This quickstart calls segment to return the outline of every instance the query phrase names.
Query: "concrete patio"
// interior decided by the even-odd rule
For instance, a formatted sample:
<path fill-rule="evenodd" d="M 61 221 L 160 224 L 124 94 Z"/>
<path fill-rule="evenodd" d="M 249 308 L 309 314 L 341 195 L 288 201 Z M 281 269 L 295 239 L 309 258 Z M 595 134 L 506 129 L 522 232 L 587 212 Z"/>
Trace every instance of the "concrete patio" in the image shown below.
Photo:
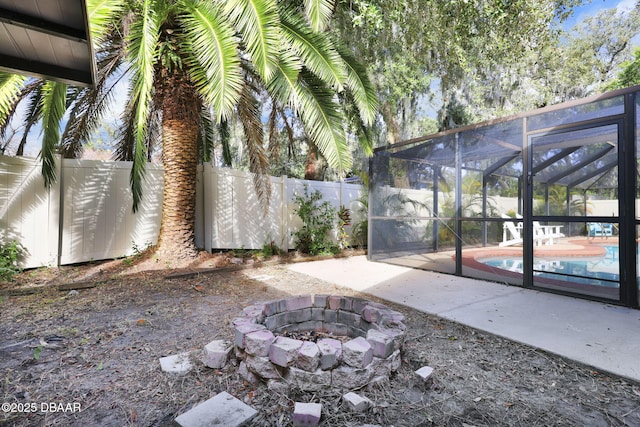
<path fill-rule="evenodd" d="M 640 311 L 599 302 L 595 302 L 494 283 L 369 261 L 363 256 L 294 264 L 289 269 L 347 287 L 503 337 L 585 364 L 603 372 L 607 372 L 640 382 L 640 365 L 637 358 L 640 353 Z"/>

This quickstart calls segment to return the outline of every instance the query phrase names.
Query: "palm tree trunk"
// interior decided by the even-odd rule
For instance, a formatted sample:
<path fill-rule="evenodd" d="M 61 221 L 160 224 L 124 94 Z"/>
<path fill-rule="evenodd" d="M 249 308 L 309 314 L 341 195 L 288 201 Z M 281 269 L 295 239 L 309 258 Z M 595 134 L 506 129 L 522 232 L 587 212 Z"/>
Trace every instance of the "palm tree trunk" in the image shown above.
<path fill-rule="evenodd" d="M 164 174 L 164 185 L 162 218 L 156 253 L 160 261 L 170 263 L 193 259 L 197 254 L 195 242 L 195 229 L 196 176 L 198 157 L 197 145 L 198 121 L 201 101 L 190 84 L 178 76 L 167 80 L 169 85 L 165 86 L 168 96 L 163 96 L 162 142 Z"/>

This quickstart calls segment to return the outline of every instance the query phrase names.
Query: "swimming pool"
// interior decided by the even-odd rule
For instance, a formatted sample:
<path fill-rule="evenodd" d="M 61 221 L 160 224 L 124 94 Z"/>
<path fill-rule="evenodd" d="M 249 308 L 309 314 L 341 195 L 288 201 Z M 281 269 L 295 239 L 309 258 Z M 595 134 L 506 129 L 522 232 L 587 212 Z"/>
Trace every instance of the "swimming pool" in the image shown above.
<path fill-rule="evenodd" d="M 534 257 L 533 275 L 538 278 L 546 278 L 577 283 L 609 287 L 619 287 L 620 274 L 619 269 L 619 246 L 605 246 L 605 255 L 597 257 L 582 258 L 578 257 L 562 258 L 558 257 L 550 258 Z M 523 274 L 523 258 L 514 258 L 496 257 L 476 260 L 491 267 Z"/>

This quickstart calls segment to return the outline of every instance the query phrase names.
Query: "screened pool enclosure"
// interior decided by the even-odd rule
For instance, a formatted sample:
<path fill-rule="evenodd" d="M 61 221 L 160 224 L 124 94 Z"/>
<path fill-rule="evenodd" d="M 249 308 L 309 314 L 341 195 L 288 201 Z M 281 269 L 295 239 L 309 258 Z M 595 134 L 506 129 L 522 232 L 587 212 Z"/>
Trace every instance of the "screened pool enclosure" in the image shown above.
<path fill-rule="evenodd" d="M 583 297 L 638 307 L 638 238 L 640 234 L 638 175 L 640 171 L 638 152 L 640 117 L 640 86 L 415 139 L 375 150 L 370 166 L 369 231 L 369 259 Z"/>

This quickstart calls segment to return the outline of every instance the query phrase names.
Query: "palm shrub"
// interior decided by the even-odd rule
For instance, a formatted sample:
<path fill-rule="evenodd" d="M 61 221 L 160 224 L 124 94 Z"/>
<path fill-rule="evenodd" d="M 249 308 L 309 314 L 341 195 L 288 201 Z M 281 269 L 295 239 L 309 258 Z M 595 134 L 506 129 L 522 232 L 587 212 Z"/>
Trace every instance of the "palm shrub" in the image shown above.
<path fill-rule="evenodd" d="M 329 231 L 333 229 L 335 223 L 336 211 L 328 201 L 322 201 L 322 195 L 317 189 L 310 194 L 306 184 L 304 190 L 304 194 L 296 194 L 293 199 L 297 207 L 293 210 L 300 218 L 302 222 L 301 228 L 297 231 L 293 233 L 295 239 L 294 244 L 296 250 L 312 255 L 327 254 L 334 254 L 338 252 L 338 247 L 329 236 Z"/>
<path fill-rule="evenodd" d="M 346 249 L 349 245 L 348 235 L 346 231 L 345 227 L 351 225 L 351 213 L 349 209 L 342 205 L 337 213 L 338 219 L 338 245 L 340 249 Z"/>
<path fill-rule="evenodd" d="M 7 240 L 4 234 L 0 234 L 0 279 L 7 281 L 11 280 L 15 274 L 19 273 L 21 269 L 18 262 L 23 258 L 26 252 L 25 248 L 18 242 L 14 240 Z"/>

